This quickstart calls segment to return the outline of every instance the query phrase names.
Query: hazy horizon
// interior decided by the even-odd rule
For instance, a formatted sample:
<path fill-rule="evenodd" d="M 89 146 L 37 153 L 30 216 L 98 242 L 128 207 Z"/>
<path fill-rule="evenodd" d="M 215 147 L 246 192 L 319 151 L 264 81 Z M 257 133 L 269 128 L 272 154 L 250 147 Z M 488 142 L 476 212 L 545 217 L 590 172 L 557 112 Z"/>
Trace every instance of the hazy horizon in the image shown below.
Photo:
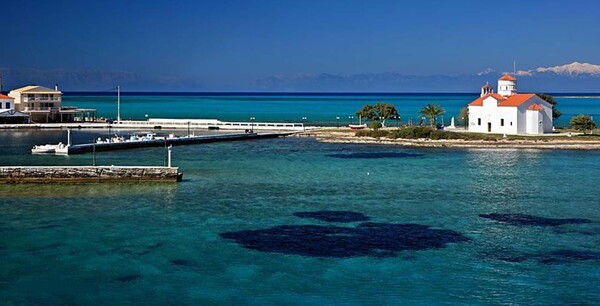
<path fill-rule="evenodd" d="M 137 91 L 336 91 L 453 92 L 476 91 L 485 82 L 493 83 L 503 73 L 516 71 L 521 79 L 520 88 L 526 91 L 587 92 L 600 86 L 600 37 L 597 33 L 600 21 L 596 18 L 600 3 L 592 1 L 504 1 L 501 9 L 493 2 L 450 2 L 429 0 L 409 3 L 387 0 L 366 3 L 358 0 L 316 2 L 312 1 L 179 1 L 176 6 L 167 1 L 108 1 L 101 2 L 85 1 L 57 1 L 53 2 L 11 1 L 3 6 L 6 43 L 0 46 L 0 72 L 4 78 L 4 90 L 30 84 L 52 86 L 57 83 L 66 90 L 100 91 L 118 85 Z M 589 67 L 558 68 L 575 62 L 589 63 Z"/>

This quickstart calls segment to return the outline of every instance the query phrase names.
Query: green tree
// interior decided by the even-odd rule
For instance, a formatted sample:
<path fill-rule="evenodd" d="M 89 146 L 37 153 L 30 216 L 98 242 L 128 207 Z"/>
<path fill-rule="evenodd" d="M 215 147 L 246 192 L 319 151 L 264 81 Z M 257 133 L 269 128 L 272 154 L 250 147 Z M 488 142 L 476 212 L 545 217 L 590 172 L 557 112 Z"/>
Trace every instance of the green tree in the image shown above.
<path fill-rule="evenodd" d="M 463 107 L 460 111 L 458 117 L 461 121 L 462 124 L 465 124 L 465 128 L 468 128 L 469 112 L 469 111 L 468 107 Z"/>
<path fill-rule="evenodd" d="M 399 116 L 399 114 L 397 110 L 394 105 L 386 103 L 379 102 L 374 105 L 374 109 L 376 114 L 382 122 L 382 126 L 385 127 L 385 120 Z"/>
<path fill-rule="evenodd" d="M 428 104 L 420 110 L 420 114 L 430 119 L 430 124 L 431 128 L 435 128 L 435 119 L 436 117 L 445 113 L 445 110 L 440 106 L 437 104 Z"/>
<path fill-rule="evenodd" d="M 379 102 L 374 105 L 367 104 L 363 106 L 360 110 L 356 112 L 356 116 L 360 116 L 366 120 L 382 120 L 382 126 L 385 126 L 385 120 L 399 116 L 398 112 L 394 105 L 381 102 Z"/>
<path fill-rule="evenodd" d="M 369 104 L 365 104 L 361 109 L 356 112 L 356 115 L 361 117 L 366 120 L 376 120 L 377 116 L 376 117 L 375 111 L 373 106 Z"/>
<path fill-rule="evenodd" d="M 589 131 L 593 131 L 596 127 L 596 126 L 591 117 L 587 115 L 581 114 L 579 115 L 571 118 L 570 123 L 572 127 L 576 130 L 581 131 L 585 134 Z"/>
<path fill-rule="evenodd" d="M 547 102 L 552 105 L 552 117 L 556 119 L 557 118 L 558 118 L 563 114 L 559 111 L 558 111 L 556 107 L 557 103 L 551 95 L 546 94 L 542 93 L 538 93 L 537 96 L 541 98 Z"/>

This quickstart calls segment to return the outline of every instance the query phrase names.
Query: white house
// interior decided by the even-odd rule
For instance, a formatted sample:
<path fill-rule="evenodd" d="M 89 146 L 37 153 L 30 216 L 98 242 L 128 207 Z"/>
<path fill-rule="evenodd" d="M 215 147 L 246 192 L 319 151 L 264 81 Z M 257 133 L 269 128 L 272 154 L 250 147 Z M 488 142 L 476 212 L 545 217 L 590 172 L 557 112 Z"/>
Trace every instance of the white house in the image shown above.
<path fill-rule="evenodd" d="M 9 91 L 8 96 L 15 98 L 15 110 L 29 113 L 32 121 L 39 122 L 61 121 L 56 119 L 59 115 L 62 99 L 62 94 L 56 87 L 54 90 L 41 86 L 31 85 Z"/>
<path fill-rule="evenodd" d="M 14 98 L 5 95 L 0 93 L 0 111 L 5 110 L 9 110 L 14 109 Z"/>
<path fill-rule="evenodd" d="M 32 122 L 70 122 L 74 121 L 77 115 L 82 115 L 82 120 L 86 120 L 86 115 L 90 115 L 87 117 L 95 118 L 95 109 L 82 109 L 72 106 L 62 106 L 62 92 L 58 90 L 58 86 L 52 89 L 36 85 L 31 85 L 9 91 L 8 95 L 14 99 L 14 106 L 15 110 L 29 114 Z"/>
<path fill-rule="evenodd" d="M 469 113 L 469 121 L 468 130 L 472 132 L 510 134 L 536 134 L 551 133 L 553 128 L 552 105 L 534 94 L 521 94 L 517 93 L 517 79 L 510 75 L 504 74 L 498 81 L 498 93 L 493 93 L 493 87 L 487 84 L 482 87 L 481 96 L 468 105 Z"/>
<path fill-rule="evenodd" d="M 14 98 L 5 95 L 0 93 L 0 124 L 20 124 L 29 122 L 29 115 L 24 113 L 20 112 L 14 110 Z"/>

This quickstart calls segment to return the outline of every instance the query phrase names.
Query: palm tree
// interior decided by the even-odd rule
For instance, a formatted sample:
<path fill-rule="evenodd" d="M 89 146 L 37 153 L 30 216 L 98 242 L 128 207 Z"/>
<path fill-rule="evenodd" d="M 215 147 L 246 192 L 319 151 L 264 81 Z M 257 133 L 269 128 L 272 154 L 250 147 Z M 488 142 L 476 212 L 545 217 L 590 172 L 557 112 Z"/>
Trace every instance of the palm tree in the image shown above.
<path fill-rule="evenodd" d="M 437 104 L 428 104 L 420 110 L 420 114 L 430 119 L 430 124 L 433 129 L 435 126 L 435 119 L 436 117 L 445 113 L 445 111 L 442 107 Z"/>

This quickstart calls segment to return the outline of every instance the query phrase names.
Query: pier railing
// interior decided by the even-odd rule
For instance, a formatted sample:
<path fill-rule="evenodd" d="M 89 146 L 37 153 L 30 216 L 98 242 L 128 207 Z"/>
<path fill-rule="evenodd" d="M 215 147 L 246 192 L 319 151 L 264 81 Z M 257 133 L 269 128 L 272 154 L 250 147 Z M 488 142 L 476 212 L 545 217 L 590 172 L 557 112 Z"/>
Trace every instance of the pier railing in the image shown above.
<path fill-rule="evenodd" d="M 160 126 L 163 128 L 200 128 L 207 129 L 216 128 L 220 129 L 243 130 L 247 129 L 252 130 L 289 130 L 298 131 L 304 129 L 304 123 L 263 122 L 225 122 L 217 120 L 207 119 L 192 119 L 188 120 L 182 119 L 150 119 L 146 121 L 124 120 L 115 123 L 116 125 L 124 127 L 151 127 Z"/>

